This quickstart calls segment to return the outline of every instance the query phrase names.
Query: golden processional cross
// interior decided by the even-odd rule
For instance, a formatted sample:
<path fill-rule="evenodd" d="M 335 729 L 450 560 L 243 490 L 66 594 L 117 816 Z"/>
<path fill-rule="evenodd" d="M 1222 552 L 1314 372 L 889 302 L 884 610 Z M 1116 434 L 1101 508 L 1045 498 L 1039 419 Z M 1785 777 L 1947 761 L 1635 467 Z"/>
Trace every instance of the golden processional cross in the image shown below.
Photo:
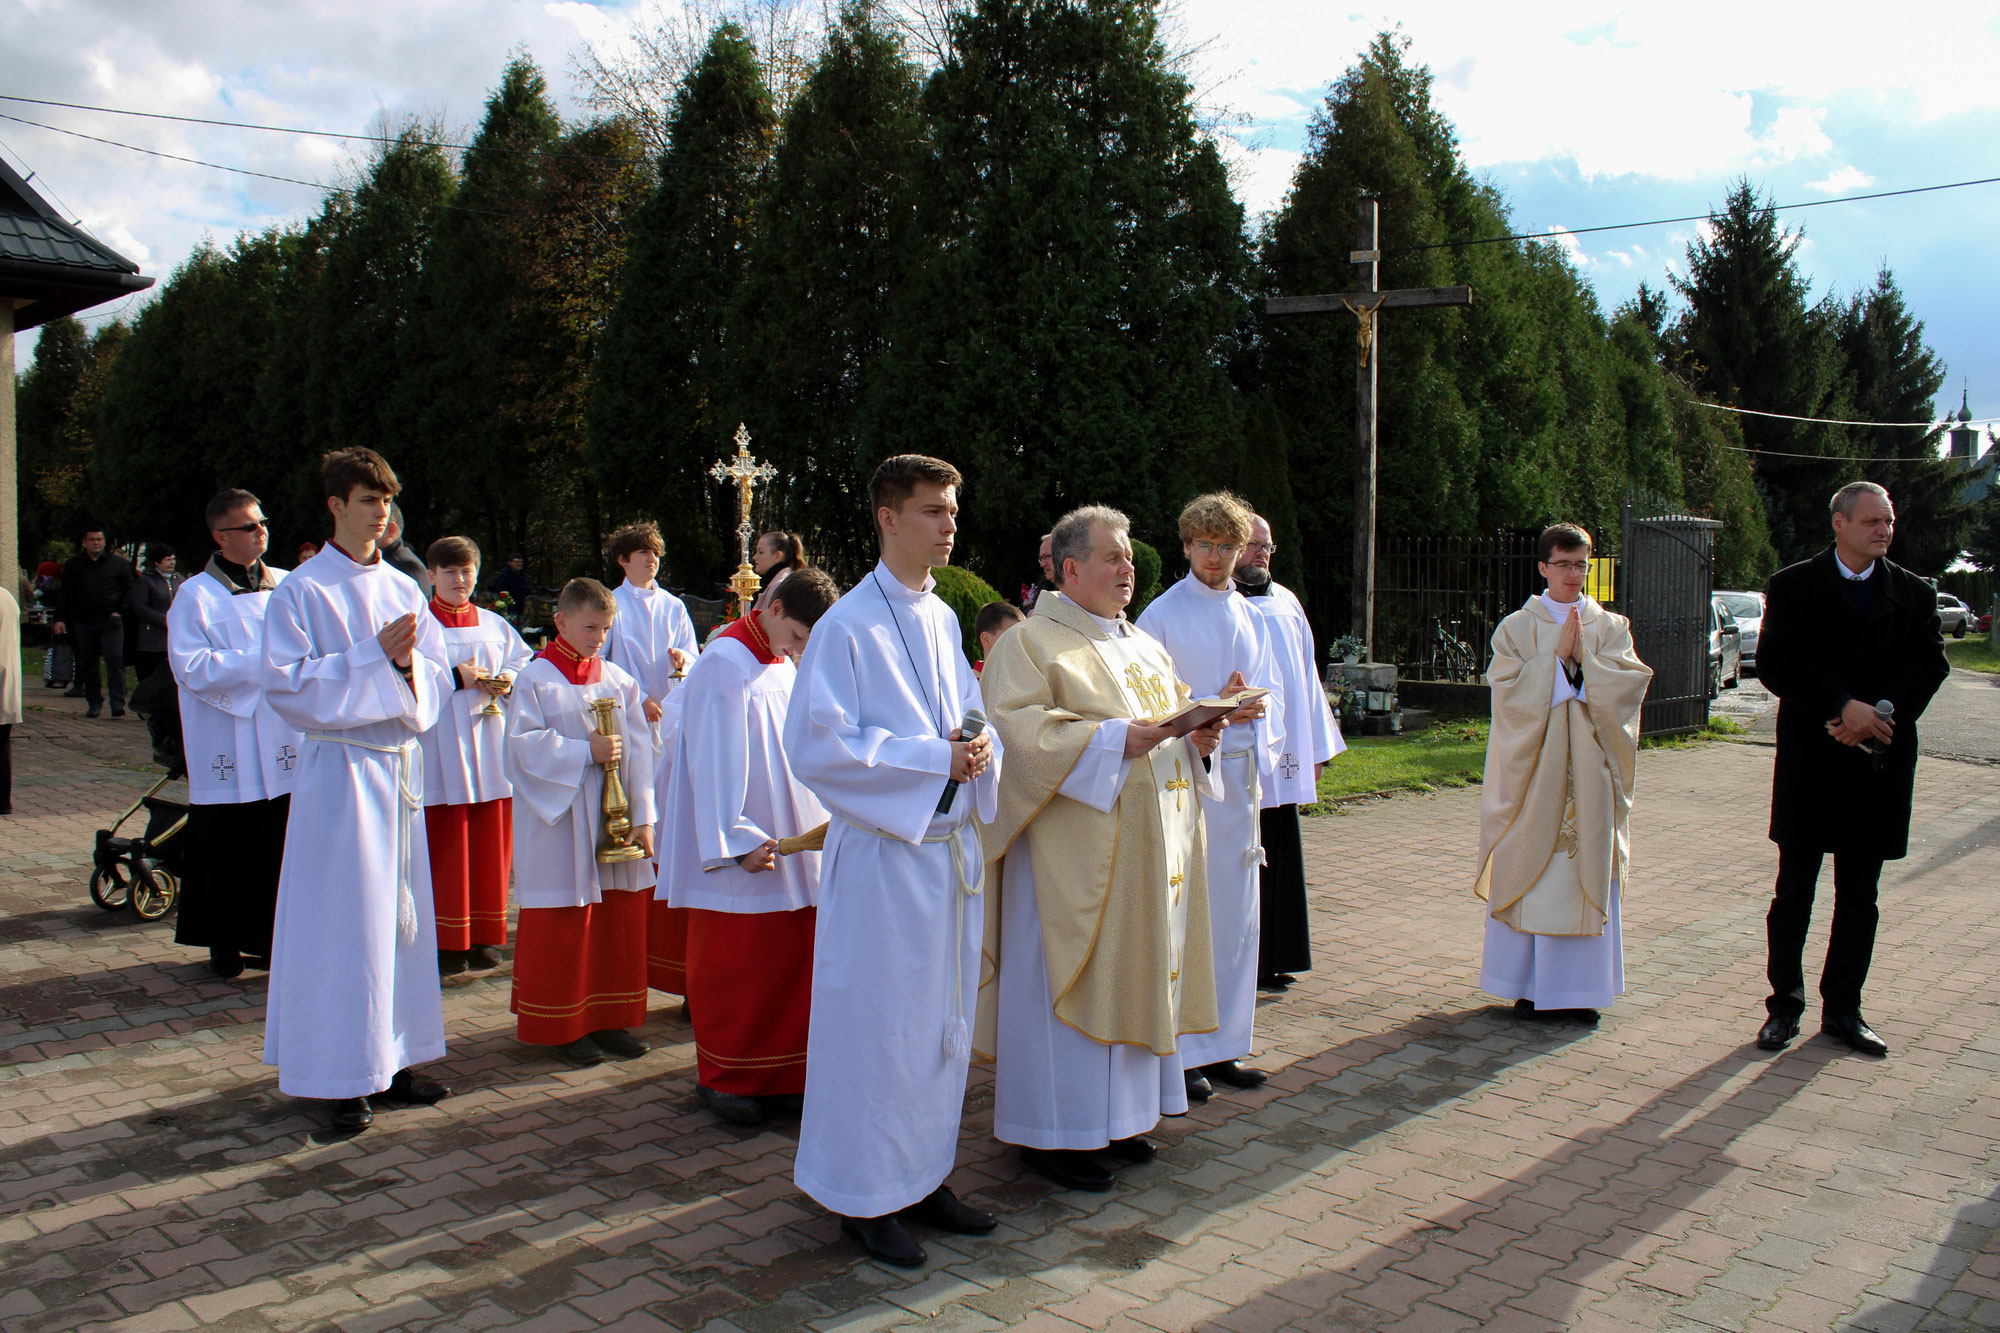
<path fill-rule="evenodd" d="M 754 531 L 750 516 L 753 490 L 758 483 L 767 483 L 776 476 L 776 467 L 753 458 L 748 451 L 750 436 L 745 425 L 740 422 L 733 438 L 738 450 L 733 459 L 716 461 L 709 473 L 716 481 L 724 483 L 734 482 L 738 489 L 740 565 L 729 585 L 738 598 L 737 616 L 746 615 L 761 587 L 761 581 L 750 561 L 751 543 Z"/>

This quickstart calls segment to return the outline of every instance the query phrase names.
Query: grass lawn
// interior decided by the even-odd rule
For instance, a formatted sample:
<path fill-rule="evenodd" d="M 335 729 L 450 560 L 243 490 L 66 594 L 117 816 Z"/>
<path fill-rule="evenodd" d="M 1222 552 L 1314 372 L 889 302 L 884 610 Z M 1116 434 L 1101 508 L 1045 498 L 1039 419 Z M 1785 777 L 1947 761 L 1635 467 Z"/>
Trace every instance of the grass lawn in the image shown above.
<path fill-rule="evenodd" d="M 1969 636 L 1964 640 L 1946 638 L 1945 642 L 1952 665 L 1957 668 L 1992 674 L 2000 674 L 2000 650 L 1996 650 L 1987 636 Z"/>
<path fill-rule="evenodd" d="M 1318 782 L 1319 804 L 1306 808 L 1309 813 L 1329 813 L 1328 801 L 1360 793 L 1402 788 L 1430 791 L 1443 787 L 1460 787 L 1479 781 L 1483 768 L 1488 728 L 1487 718 L 1443 720 L 1424 731 L 1395 736 L 1349 738 L 1347 751 L 1328 763 Z"/>

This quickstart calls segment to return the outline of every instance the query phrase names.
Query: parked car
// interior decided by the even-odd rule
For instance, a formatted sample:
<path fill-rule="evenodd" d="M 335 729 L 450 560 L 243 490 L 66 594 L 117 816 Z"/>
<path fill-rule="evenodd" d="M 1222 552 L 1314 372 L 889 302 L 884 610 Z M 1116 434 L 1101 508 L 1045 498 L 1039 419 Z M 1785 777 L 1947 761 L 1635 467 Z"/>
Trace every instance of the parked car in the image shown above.
<path fill-rule="evenodd" d="M 1745 668 L 1754 668 L 1761 623 L 1765 608 L 1764 593 L 1745 591 L 1719 591 L 1713 595 L 1723 603 L 1734 618 L 1740 632 L 1741 646 L 1741 665 Z"/>
<path fill-rule="evenodd" d="M 1977 623 L 1977 630 L 1982 633 L 1989 633 L 1992 628 L 1993 614 L 1989 611 L 1979 615 Z"/>
<path fill-rule="evenodd" d="M 1722 689 L 1740 685 L 1742 670 L 1741 632 L 1732 613 L 1720 596 L 1713 596 L 1711 602 L 1711 622 L 1709 634 L 1709 699 L 1717 698 Z"/>
<path fill-rule="evenodd" d="M 1974 621 L 1974 614 L 1966 604 L 1954 595 L 1939 593 L 1937 597 L 1937 606 L 1942 630 L 1956 638 L 1964 638 Z"/>

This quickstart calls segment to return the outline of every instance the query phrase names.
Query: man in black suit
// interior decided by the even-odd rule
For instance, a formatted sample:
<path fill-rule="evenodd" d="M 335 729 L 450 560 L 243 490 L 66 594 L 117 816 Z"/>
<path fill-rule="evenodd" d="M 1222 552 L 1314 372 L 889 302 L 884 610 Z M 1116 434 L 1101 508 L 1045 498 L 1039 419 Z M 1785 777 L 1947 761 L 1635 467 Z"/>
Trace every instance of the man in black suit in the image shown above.
<path fill-rule="evenodd" d="M 1779 869 L 1767 924 L 1771 993 L 1757 1045 L 1780 1050 L 1796 1035 L 1806 1005 L 1802 957 L 1818 877 L 1826 854 L 1834 857 L 1835 902 L 1829 949 L 1820 982 L 1824 1032 L 1863 1054 L 1885 1056 L 1888 1048 L 1861 1016 L 1861 992 L 1870 965 L 1877 921 L 1877 887 L 1883 862 L 1906 856 L 1918 747 L 1916 721 L 1949 673 L 1933 588 L 1886 557 L 1894 531 L 1894 509 L 1886 490 L 1873 483 L 1855 481 L 1831 499 L 1834 546 L 1773 576 L 1757 655 L 1759 679 L 1780 699 L 1770 838 L 1779 845 Z M 1892 716 L 1878 713 L 1882 700 L 1894 706 Z"/>

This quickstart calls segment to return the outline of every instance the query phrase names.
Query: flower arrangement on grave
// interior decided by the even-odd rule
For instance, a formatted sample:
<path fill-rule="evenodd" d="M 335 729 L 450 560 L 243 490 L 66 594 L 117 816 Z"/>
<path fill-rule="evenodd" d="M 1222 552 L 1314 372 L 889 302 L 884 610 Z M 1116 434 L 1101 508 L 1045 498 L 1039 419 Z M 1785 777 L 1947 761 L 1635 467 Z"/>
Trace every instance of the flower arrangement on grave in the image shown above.
<path fill-rule="evenodd" d="M 1360 637 L 1352 634 L 1337 637 L 1331 644 L 1331 651 L 1336 659 L 1349 663 L 1355 663 L 1359 661 L 1364 645 Z"/>

